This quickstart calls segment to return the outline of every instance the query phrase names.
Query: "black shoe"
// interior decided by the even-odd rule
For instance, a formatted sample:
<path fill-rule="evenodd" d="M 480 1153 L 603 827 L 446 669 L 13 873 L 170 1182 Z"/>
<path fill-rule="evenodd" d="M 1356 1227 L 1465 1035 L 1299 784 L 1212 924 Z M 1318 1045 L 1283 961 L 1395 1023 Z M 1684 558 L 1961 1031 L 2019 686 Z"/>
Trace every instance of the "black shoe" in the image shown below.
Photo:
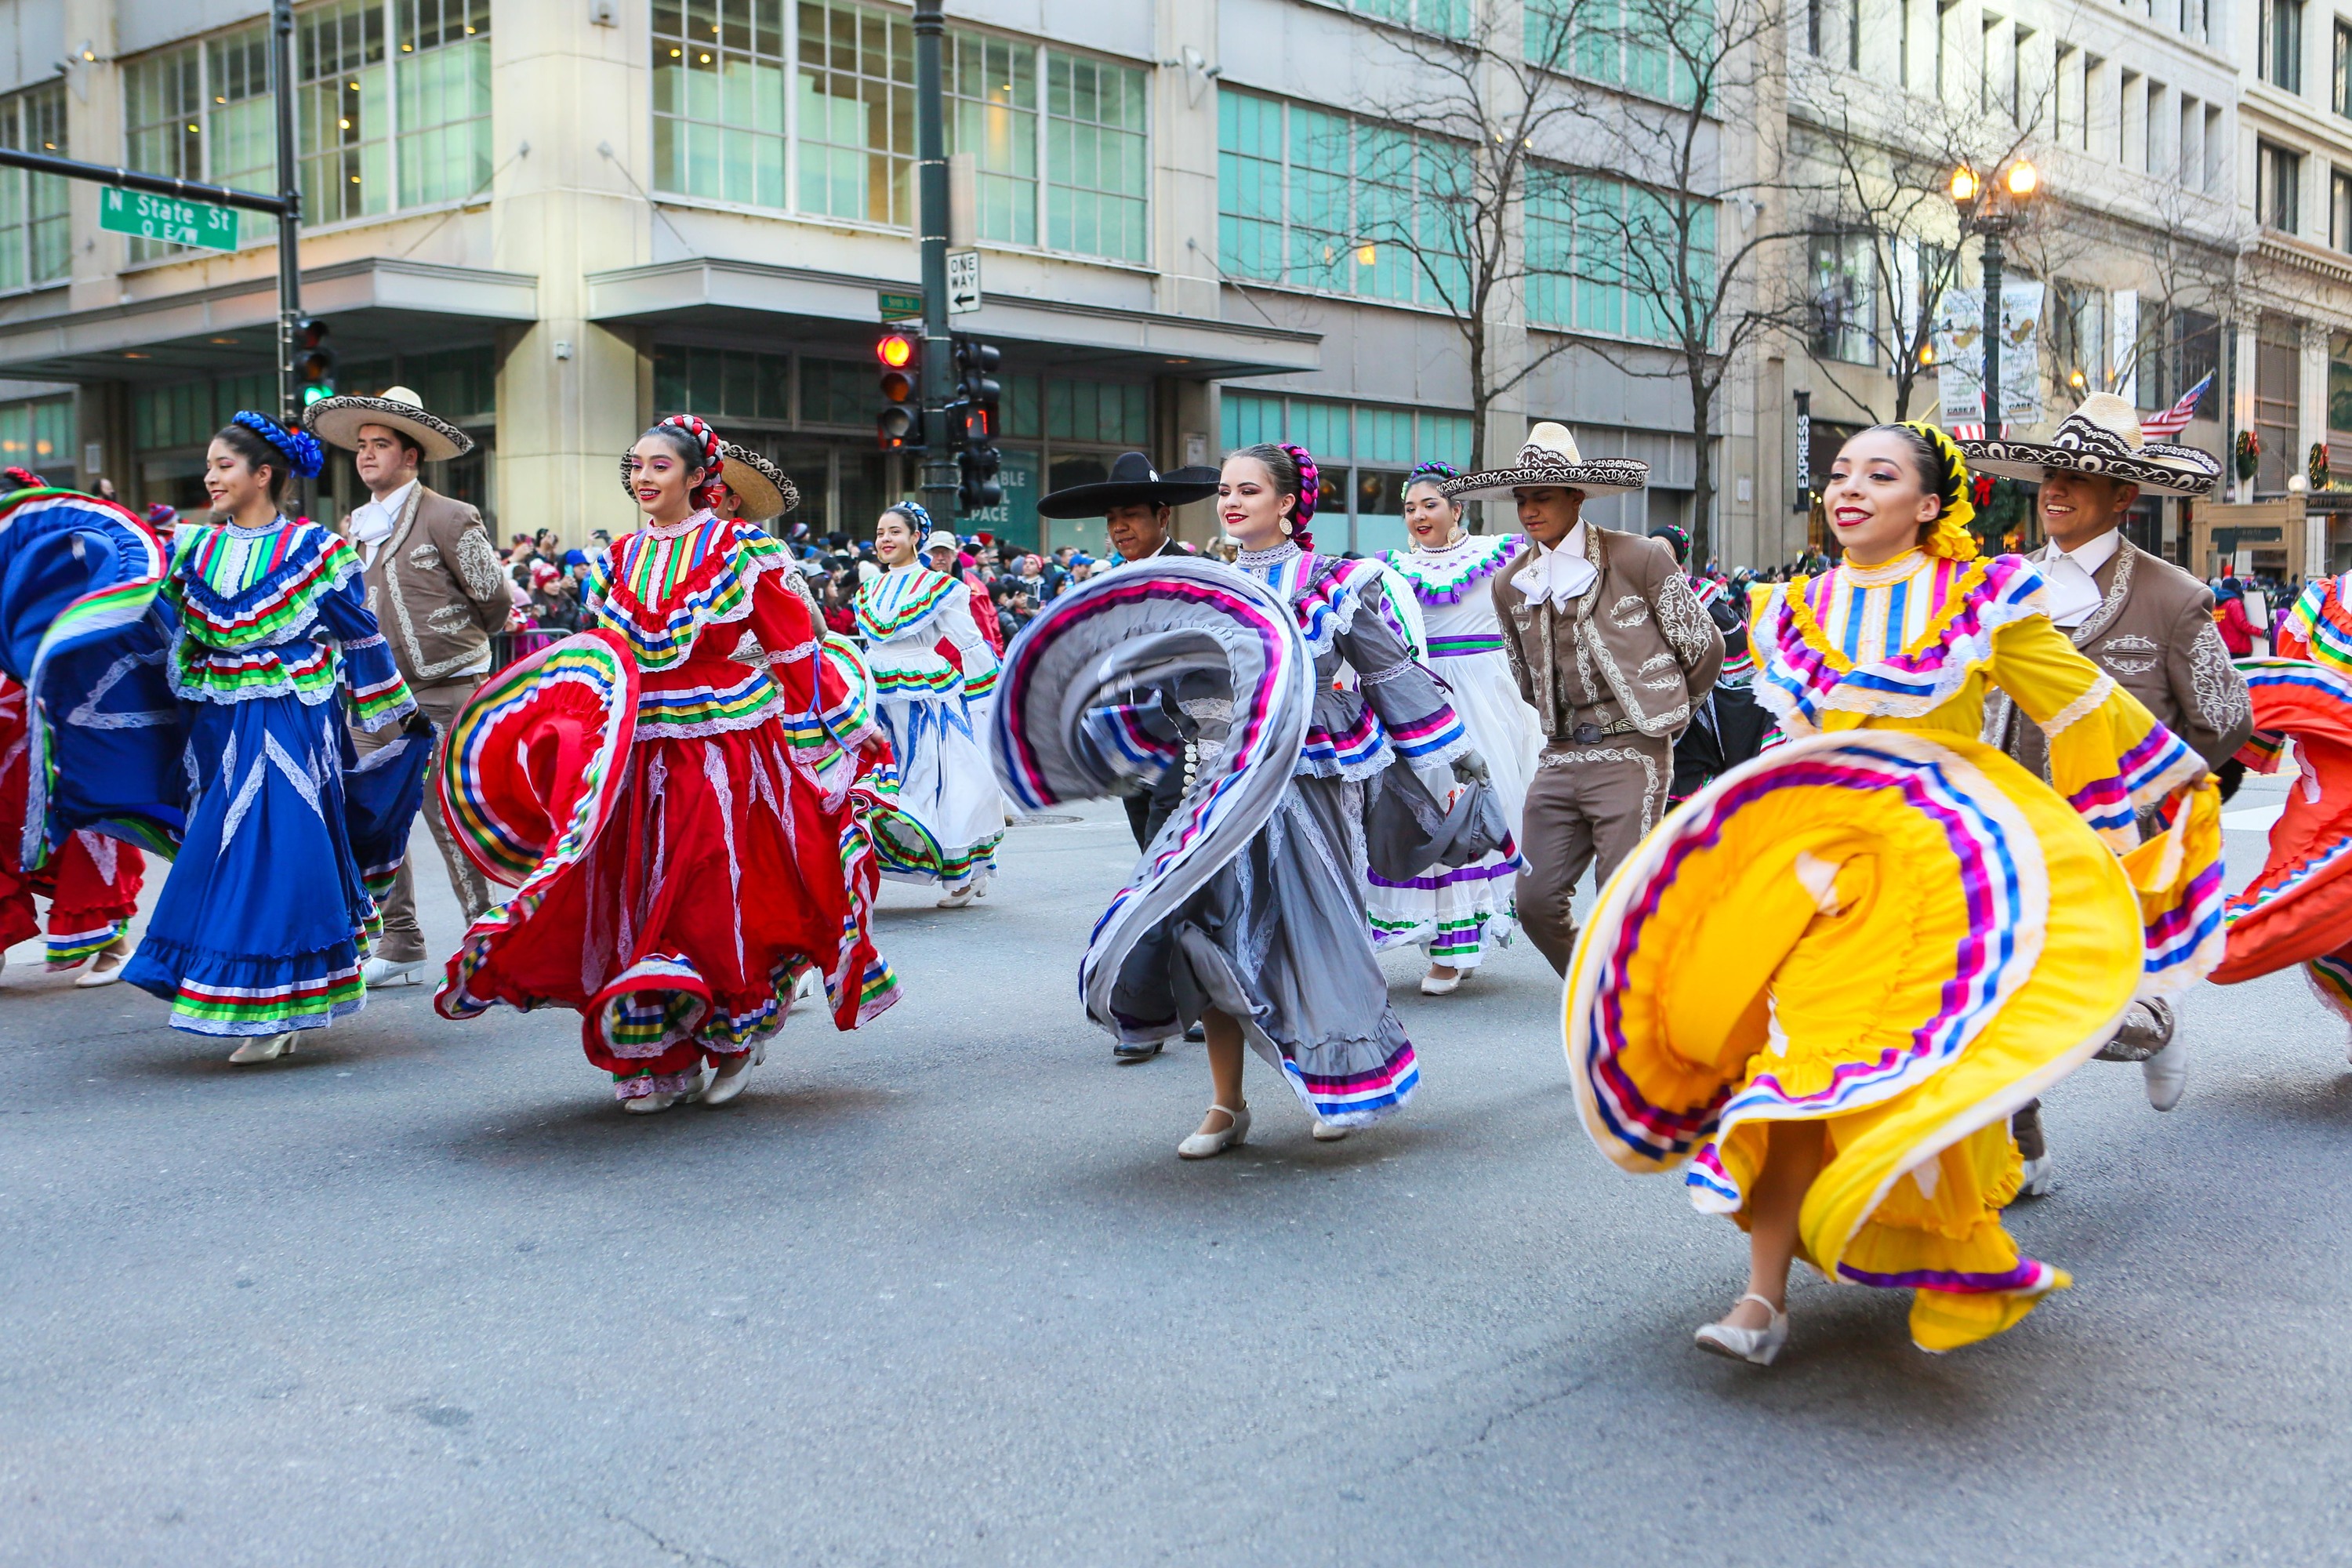
<path fill-rule="evenodd" d="M 1156 1041 L 1148 1043 L 1119 1043 L 1114 1045 L 1114 1057 L 1120 1065 L 1130 1065 L 1148 1060 L 1160 1054 L 1164 1042 Z"/>
<path fill-rule="evenodd" d="M 1187 1028 L 1182 1037 L 1189 1043 L 1202 1043 L 1205 1039 L 1204 1026 L 1197 1022 Z"/>

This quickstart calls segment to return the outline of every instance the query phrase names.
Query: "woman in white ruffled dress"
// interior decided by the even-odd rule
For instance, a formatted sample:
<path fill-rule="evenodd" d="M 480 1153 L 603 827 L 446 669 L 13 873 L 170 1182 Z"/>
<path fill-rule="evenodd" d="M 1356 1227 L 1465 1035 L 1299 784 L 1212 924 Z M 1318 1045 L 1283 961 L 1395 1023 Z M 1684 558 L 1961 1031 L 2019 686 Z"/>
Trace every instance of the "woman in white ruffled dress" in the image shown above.
<path fill-rule="evenodd" d="M 1386 553 L 1382 563 L 1411 586 L 1425 629 L 1425 662 L 1445 685 L 1474 746 L 1485 759 L 1515 834 L 1543 738 L 1534 712 L 1521 699 L 1510 668 L 1487 583 L 1508 563 L 1522 542 L 1517 535 L 1472 535 L 1465 531 L 1462 507 L 1442 495 L 1440 485 L 1458 472 L 1446 463 L 1425 462 L 1406 481 L 1405 515 L 1413 547 Z M 1370 873 L 1369 913 L 1381 948 L 1417 943 L 1431 960 L 1420 989 L 1432 996 L 1452 993 L 1494 946 L 1505 944 L 1517 929 L 1513 884 L 1519 867 L 1515 846 L 1455 869 L 1440 865 L 1403 884 Z M 1451 781 L 1432 783 L 1443 799 Z"/>
<path fill-rule="evenodd" d="M 941 886 L 940 908 L 960 908 L 986 891 L 1006 821 L 1003 799 L 986 750 L 986 704 L 998 679 L 998 658 L 978 626 L 967 585 L 919 563 L 917 551 L 932 524 L 925 509 L 908 501 L 882 512 L 876 528 L 876 553 L 888 570 L 859 589 L 854 608 L 872 679 L 877 714 L 890 741 L 898 779 L 897 811 L 930 836 L 929 844 L 908 843 L 899 823 L 881 823 L 876 837 L 884 877 Z M 943 639 L 958 649 L 961 671 L 938 649 Z"/>

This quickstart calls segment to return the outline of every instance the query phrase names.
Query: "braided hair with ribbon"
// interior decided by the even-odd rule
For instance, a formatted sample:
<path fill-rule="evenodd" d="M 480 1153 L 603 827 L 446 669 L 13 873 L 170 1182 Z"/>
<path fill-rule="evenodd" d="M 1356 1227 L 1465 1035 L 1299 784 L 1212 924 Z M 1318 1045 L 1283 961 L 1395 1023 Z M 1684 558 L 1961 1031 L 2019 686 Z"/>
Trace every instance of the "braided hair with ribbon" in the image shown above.
<path fill-rule="evenodd" d="M 885 509 L 884 515 L 895 512 L 902 516 L 916 537 L 919 552 L 921 542 L 936 526 L 927 509 L 918 502 L 906 500 L 895 503 Z"/>
<path fill-rule="evenodd" d="M 1313 537 L 1307 529 L 1319 500 L 1320 474 L 1312 455 L 1302 446 L 1287 443 L 1259 443 L 1236 449 L 1230 457 L 1247 458 L 1261 463 L 1274 479 L 1276 490 L 1294 499 L 1293 510 L 1282 522 L 1282 530 L 1301 551 L 1313 552 Z"/>
<path fill-rule="evenodd" d="M 708 423 L 691 415 L 672 415 L 646 430 L 639 439 L 658 438 L 673 447 L 681 461 L 704 471 L 704 481 L 690 490 L 689 505 L 699 510 L 717 506 L 725 489 L 721 479 L 723 454 L 720 439 Z M 620 475 L 625 491 L 635 498 L 636 462 L 633 448 L 621 456 Z"/>
<path fill-rule="evenodd" d="M 323 448 L 308 432 L 289 429 L 268 416 L 249 409 L 235 412 L 232 423 L 255 433 L 283 456 L 295 477 L 305 479 L 316 477 L 323 468 Z"/>
<path fill-rule="evenodd" d="M 1918 545 L 1927 553 L 1965 563 L 1979 555 L 1979 542 L 1968 528 L 1976 516 L 1969 468 L 1958 446 L 1943 430 L 1927 421 L 1912 421 L 1877 427 L 1907 436 L 1916 447 L 1926 488 L 1939 497 L 1942 508 L 1927 536 Z"/>

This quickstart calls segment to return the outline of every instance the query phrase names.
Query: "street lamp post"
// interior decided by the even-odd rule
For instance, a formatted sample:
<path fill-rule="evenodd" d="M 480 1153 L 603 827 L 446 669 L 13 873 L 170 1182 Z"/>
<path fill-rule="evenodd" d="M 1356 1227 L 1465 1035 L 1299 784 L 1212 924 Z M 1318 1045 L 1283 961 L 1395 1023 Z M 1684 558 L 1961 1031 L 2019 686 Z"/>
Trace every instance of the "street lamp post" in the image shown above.
<path fill-rule="evenodd" d="M 1968 165 L 1955 168 L 1948 189 L 1958 212 L 1962 237 L 1972 230 L 1982 237 L 1983 413 L 1987 439 L 1998 439 L 2004 412 L 2000 379 L 2000 346 L 2002 325 L 2003 237 L 2013 228 L 2018 211 L 2038 190 L 2038 173 L 2032 163 L 2021 158 L 2011 163 L 2000 180 L 1988 188 Z M 2006 191 L 2009 200 L 2005 209 L 1999 202 L 1997 193 Z"/>

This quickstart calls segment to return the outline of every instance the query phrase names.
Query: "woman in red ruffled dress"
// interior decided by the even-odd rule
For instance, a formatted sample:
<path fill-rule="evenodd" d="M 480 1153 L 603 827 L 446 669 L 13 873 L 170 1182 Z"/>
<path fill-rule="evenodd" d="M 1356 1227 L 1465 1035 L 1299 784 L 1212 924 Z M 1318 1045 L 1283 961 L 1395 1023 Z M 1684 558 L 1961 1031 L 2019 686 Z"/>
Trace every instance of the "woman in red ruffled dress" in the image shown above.
<path fill-rule="evenodd" d="M 558 1004 L 580 1011 L 588 1058 L 612 1074 L 627 1111 L 659 1112 L 688 1098 L 718 1106 L 738 1096 L 762 1042 L 781 1027 L 802 974 L 821 973 L 837 1027 L 853 1029 L 896 1000 L 895 980 L 866 934 L 877 871 L 864 818 L 876 805 L 852 758 L 887 746 L 863 701 L 824 653 L 812 613 L 790 584 L 786 547 L 756 525 L 715 515 L 721 444 L 702 421 L 681 415 L 647 430 L 625 460 L 625 474 L 646 522 L 592 563 L 581 633 L 491 679 L 456 722 L 442 763 L 443 804 L 459 837 L 488 872 L 520 887 L 469 930 L 436 1001 L 445 1016 L 472 1016 L 500 1001 L 522 1008 Z"/>

